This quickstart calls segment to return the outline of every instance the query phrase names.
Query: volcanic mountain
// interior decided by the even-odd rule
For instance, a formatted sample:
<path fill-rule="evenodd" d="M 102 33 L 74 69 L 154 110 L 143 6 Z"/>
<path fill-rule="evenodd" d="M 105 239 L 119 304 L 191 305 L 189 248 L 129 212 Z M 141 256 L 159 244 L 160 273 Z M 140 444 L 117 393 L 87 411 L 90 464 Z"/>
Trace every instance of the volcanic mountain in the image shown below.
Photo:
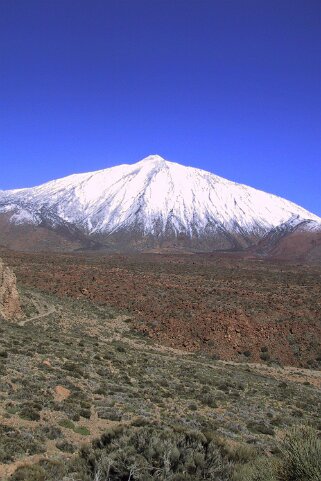
<path fill-rule="evenodd" d="M 152 155 L 134 164 L 125 164 L 90 173 L 78 174 L 51 181 L 36 187 L 5 191 L 0 191 L 0 243 L 8 247 L 23 249 L 49 249 L 104 248 L 115 249 L 178 248 L 197 250 L 244 249 L 261 243 L 261 251 L 268 251 L 271 242 L 297 230 L 310 233 L 321 231 L 321 218 L 285 199 L 230 181 L 206 171 L 170 162 L 157 155 Z"/>

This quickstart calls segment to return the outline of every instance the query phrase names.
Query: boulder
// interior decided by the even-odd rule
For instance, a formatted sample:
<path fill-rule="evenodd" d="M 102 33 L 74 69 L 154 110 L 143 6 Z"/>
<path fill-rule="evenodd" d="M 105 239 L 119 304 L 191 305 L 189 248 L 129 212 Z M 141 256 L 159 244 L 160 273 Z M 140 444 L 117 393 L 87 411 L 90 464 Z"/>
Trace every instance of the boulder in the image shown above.
<path fill-rule="evenodd" d="M 5 266 L 1 258 L 0 261 L 0 316 L 7 320 L 24 317 L 20 305 L 19 295 L 17 290 L 16 281 L 16 276 L 9 267 Z"/>

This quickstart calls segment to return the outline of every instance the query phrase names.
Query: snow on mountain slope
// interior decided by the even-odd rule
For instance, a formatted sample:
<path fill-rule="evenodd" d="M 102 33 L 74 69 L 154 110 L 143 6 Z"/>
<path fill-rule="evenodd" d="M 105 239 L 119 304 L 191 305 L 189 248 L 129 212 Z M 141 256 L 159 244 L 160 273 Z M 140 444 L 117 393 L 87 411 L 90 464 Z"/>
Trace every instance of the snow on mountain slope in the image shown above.
<path fill-rule="evenodd" d="M 72 225 L 89 234 L 111 234 L 123 229 L 135 229 L 146 235 L 160 235 L 170 232 L 176 234 L 183 233 L 191 236 L 214 232 L 218 229 L 223 229 L 227 232 L 232 232 L 262 235 L 281 224 L 313 220 L 315 226 L 321 226 L 321 218 L 285 199 L 225 179 L 208 172 L 167 161 L 155 154 L 131 165 L 122 165 L 91 173 L 77 174 L 43 184 L 37 187 L 7 191 L 0 191 L 0 212 L 12 213 L 10 222 L 17 224 L 27 223 L 37 225 L 45 221 L 50 222 L 53 227 L 61 221 Z"/>

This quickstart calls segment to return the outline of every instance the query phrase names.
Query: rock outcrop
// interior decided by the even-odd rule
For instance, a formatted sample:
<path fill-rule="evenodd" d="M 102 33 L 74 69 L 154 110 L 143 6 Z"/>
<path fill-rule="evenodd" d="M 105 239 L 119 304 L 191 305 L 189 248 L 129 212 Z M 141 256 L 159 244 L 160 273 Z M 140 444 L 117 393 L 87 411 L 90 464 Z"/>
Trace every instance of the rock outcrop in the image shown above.
<path fill-rule="evenodd" d="M 19 297 L 16 284 L 16 277 L 10 268 L 4 265 L 2 259 L 0 259 L 0 316 L 7 320 L 15 319 L 16 318 L 20 318 L 23 316 L 20 304 Z"/>

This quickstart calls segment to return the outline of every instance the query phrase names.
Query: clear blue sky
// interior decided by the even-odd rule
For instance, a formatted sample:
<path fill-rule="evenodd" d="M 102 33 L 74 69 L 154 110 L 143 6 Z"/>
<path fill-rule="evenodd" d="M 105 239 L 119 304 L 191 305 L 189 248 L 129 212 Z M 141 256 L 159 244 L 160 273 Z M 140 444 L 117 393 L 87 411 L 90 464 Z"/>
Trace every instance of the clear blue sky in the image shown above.
<path fill-rule="evenodd" d="M 151 153 L 157 153 L 168 159 L 209 170 L 216 174 L 289 198 L 321 216 L 321 0 L 0 0 L 0 189 L 30 186 L 72 173 L 99 169 L 125 162 L 134 162 Z"/>

